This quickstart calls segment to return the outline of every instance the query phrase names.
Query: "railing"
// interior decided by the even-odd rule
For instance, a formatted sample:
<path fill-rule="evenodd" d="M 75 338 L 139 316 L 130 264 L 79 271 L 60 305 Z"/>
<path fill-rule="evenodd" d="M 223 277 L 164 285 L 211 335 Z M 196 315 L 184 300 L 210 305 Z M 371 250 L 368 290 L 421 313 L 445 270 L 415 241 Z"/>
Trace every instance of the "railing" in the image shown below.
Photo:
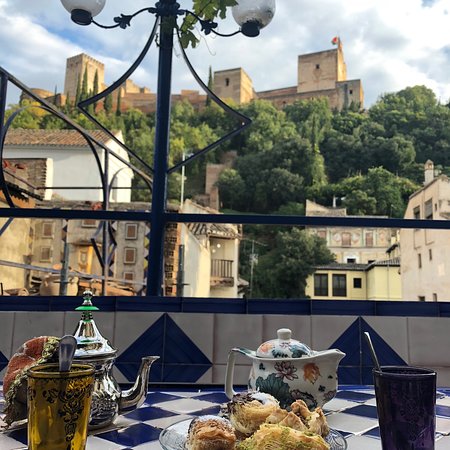
<path fill-rule="evenodd" d="M 211 259 L 211 276 L 217 278 L 233 278 L 233 260 Z"/>

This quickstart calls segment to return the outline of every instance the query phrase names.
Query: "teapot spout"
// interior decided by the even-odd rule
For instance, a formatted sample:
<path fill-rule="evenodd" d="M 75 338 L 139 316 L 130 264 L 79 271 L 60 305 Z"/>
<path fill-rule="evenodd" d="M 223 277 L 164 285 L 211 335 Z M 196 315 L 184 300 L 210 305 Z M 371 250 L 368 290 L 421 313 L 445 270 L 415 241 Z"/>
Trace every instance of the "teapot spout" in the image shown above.
<path fill-rule="evenodd" d="M 147 392 L 150 370 L 152 363 L 160 357 L 158 356 L 148 356 L 142 358 L 141 364 L 139 369 L 137 378 L 132 388 L 122 391 L 119 401 L 119 414 L 129 412 L 141 406 L 145 400 Z"/>

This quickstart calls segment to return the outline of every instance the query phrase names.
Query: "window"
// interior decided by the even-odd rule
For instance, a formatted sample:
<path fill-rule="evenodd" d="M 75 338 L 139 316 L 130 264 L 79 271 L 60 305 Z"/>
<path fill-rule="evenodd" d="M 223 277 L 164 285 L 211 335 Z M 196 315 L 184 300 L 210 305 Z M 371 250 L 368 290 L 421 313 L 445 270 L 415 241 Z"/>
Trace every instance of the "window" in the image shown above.
<path fill-rule="evenodd" d="M 413 209 L 413 218 L 419 220 L 420 218 L 420 207 L 418 206 Z"/>
<path fill-rule="evenodd" d="M 315 274 L 314 277 L 314 295 L 317 296 L 328 296 L 328 275 L 326 274 Z"/>
<path fill-rule="evenodd" d="M 53 222 L 43 222 L 42 227 L 42 237 L 45 238 L 53 238 L 54 236 L 54 226 Z"/>
<path fill-rule="evenodd" d="M 136 240 L 138 236 L 138 225 L 135 223 L 126 223 L 125 226 L 125 239 L 128 240 Z"/>
<path fill-rule="evenodd" d="M 360 278 L 354 278 L 353 281 L 353 287 L 357 289 L 361 289 L 362 287 L 362 279 Z"/>
<path fill-rule="evenodd" d="M 339 275 L 333 274 L 332 280 L 333 290 L 333 296 L 340 297 L 346 297 L 347 294 L 346 289 L 346 275 Z"/>
<path fill-rule="evenodd" d="M 349 91 L 350 96 L 351 95 L 353 94 L 353 90 L 351 88 Z"/>
<path fill-rule="evenodd" d="M 97 224 L 96 220 L 92 219 L 83 219 L 81 222 L 81 227 L 88 228 L 94 228 L 98 225 Z"/>
<path fill-rule="evenodd" d="M 435 293 L 432 294 L 433 298 L 433 301 L 436 302 L 438 301 L 437 294 Z"/>
<path fill-rule="evenodd" d="M 316 64 L 315 68 L 316 66 L 316 69 L 320 69 L 320 64 Z"/>
<path fill-rule="evenodd" d="M 433 219 L 433 206 L 432 199 L 430 199 L 426 201 L 424 205 L 424 217 L 429 220 Z"/>
<path fill-rule="evenodd" d="M 420 252 L 418 255 L 418 268 L 422 268 L 422 260 Z"/>
<path fill-rule="evenodd" d="M 327 238 L 327 234 L 326 230 L 320 230 L 317 232 L 317 236 L 323 239 L 326 239 Z"/>
<path fill-rule="evenodd" d="M 356 263 L 356 258 L 347 258 L 347 260 L 346 260 L 348 264 L 352 264 Z"/>
<path fill-rule="evenodd" d="M 366 247 L 373 247 L 374 243 L 373 234 L 373 232 L 367 232 L 365 236 L 365 243 Z"/>
<path fill-rule="evenodd" d="M 225 85 L 228 86 L 230 85 L 230 80 L 231 79 L 227 78 L 225 80 Z"/>
<path fill-rule="evenodd" d="M 40 256 L 40 261 L 43 262 L 50 262 L 52 258 L 52 248 L 50 247 L 41 247 Z"/>
<path fill-rule="evenodd" d="M 347 232 L 343 232 L 341 237 L 342 241 L 342 246 L 351 246 L 351 233 Z"/>
<path fill-rule="evenodd" d="M 129 281 L 133 281 L 135 279 L 135 275 L 134 272 L 126 271 L 127 272 L 123 272 L 123 279 Z"/>
<path fill-rule="evenodd" d="M 80 250 L 78 257 L 78 261 L 80 265 L 84 266 L 87 264 L 88 260 L 88 250 Z"/>
<path fill-rule="evenodd" d="M 418 296 L 418 300 L 422 302 L 425 302 L 426 300 L 425 296 Z"/>
<path fill-rule="evenodd" d="M 433 258 L 432 253 L 432 249 L 429 249 L 429 259 L 431 262 Z"/>
<path fill-rule="evenodd" d="M 136 261 L 136 249 L 134 248 L 126 247 L 124 250 L 124 263 L 127 264 L 134 264 Z"/>

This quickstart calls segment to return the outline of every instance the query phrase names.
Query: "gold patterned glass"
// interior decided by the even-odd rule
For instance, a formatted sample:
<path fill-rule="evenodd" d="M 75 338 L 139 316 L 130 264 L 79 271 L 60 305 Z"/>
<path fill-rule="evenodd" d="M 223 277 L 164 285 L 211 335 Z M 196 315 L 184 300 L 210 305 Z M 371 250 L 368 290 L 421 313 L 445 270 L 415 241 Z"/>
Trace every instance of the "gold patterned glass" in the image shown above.
<path fill-rule="evenodd" d="M 29 450 L 84 450 L 86 446 L 87 430 L 89 420 L 94 377 L 94 368 L 89 365 L 73 364 L 70 372 L 60 372 L 57 364 L 42 364 L 28 370 L 28 387 L 27 391 L 28 405 L 28 442 Z"/>

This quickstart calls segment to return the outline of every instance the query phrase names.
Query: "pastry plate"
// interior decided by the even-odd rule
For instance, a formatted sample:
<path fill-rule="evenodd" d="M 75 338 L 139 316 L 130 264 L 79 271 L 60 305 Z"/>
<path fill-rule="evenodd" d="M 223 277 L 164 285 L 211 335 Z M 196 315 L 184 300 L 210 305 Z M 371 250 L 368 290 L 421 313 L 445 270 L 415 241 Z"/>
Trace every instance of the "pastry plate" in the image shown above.
<path fill-rule="evenodd" d="M 162 431 L 159 438 L 160 443 L 164 450 L 185 450 L 185 444 L 190 423 L 194 419 L 185 419 L 169 426 Z M 325 439 L 330 446 L 330 450 L 347 450 L 347 443 L 343 436 L 338 432 L 334 430 L 330 430 L 330 434 Z"/>

